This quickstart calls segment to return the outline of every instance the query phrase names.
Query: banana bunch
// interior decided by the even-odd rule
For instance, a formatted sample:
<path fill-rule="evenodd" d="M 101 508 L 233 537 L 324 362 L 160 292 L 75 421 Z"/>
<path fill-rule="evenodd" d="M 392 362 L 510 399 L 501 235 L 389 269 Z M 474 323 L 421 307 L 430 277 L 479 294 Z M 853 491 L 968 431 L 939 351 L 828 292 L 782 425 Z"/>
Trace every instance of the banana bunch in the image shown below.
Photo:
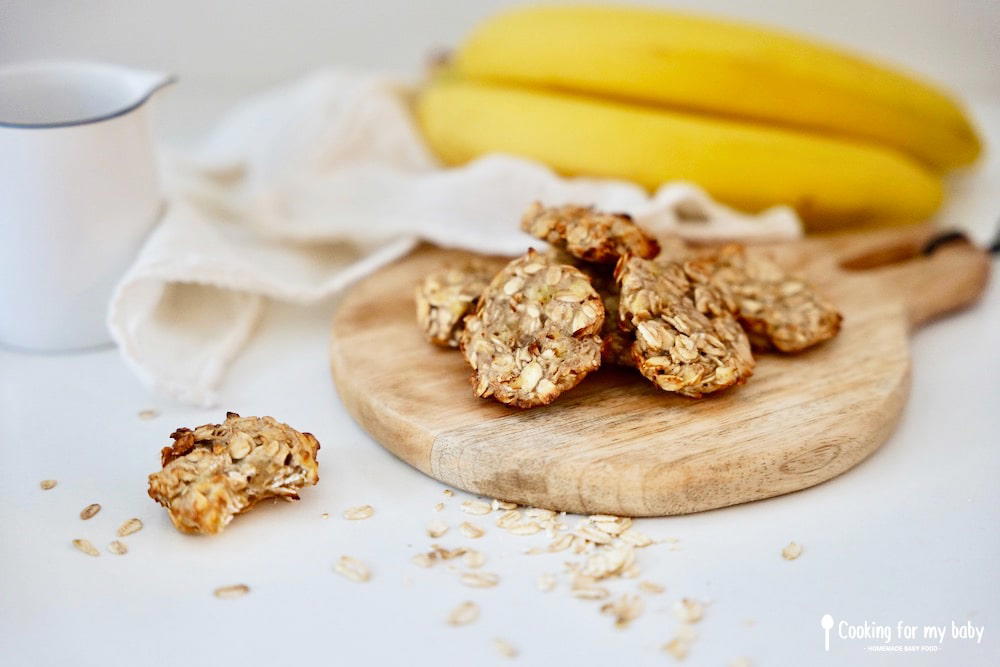
<path fill-rule="evenodd" d="M 974 162 L 981 146 L 967 116 L 956 102 L 932 86 L 836 50 L 778 32 L 735 23 L 648 9 L 552 6 L 519 8 L 496 17 L 476 30 L 416 98 L 417 119 L 430 146 L 446 164 L 460 164 L 488 152 L 504 152 L 536 159 L 564 174 L 626 179 L 652 189 L 669 180 L 694 181 L 723 202 L 751 211 L 782 203 L 794 206 L 813 231 L 861 223 L 921 221 L 934 212 L 942 199 L 942 171 Z"/>

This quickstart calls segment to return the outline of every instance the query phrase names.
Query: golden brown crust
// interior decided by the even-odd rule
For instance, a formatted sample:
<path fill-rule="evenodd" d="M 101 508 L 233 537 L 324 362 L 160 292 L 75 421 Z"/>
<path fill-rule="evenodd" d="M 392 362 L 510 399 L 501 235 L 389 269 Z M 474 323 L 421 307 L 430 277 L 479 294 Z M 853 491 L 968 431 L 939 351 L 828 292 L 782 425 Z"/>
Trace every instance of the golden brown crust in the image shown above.
<path fill-rule="evenodd" d="M 500 267 L 496 264 L 483 261 L 471 261 L 460 266 L 443 268 L 428 274 L 416 289 L 415 298 L 418 323 L 429 342 L 444 347 L 458 348 L 465 316 L 474 311 L 480 295 Z"/>
<path fill-rule="evenodd" d="M 171 436 L 175 443 L 161 451 L 162 470 L 149 476 L 149 496 L 166 508 L 173 523 L 181 531 L 187 533 L 214 534 L 220 532 L 234 517 L 263 499 L 277 497 L 289 500 L 298 499 L 296 489 L 319 482 L 317 456 L 320 445 L 312 434 L 299 432 L 271 417 L 243 417 L 229 412 L 224 423 L 203 425 L 194 429 L 178 428 Z"/>
<path fill-rule="evenodd" d="M 523 230 L 578 258 L 591 262 L 613 264 L 625 253 L 644 258 L 654 258 L 659 252 L 659 246 L 656 240 L 644 233 L 627 214 L 601 212 L 591 207 L 568 205 L 557 207 L 545 207 L 539 202 L 534 202 L 524 214 L 521 224 Z"/>
<path fill-rule="evenodd" d="M 755 349 L 788 352 L 798 352 L 837 336 L 843 318 L 834 306 L 805 281 L 788 275 L 777 264 L 762 256 L 749 254 L 741 244 L 728 244 L 718 249 L 704 253 L 684 264 L 685 272 L 696 281 L 713 286 L 726 292 L 735 303 L 739 320 L 746 330 Z"/>
<path fill-rule="evenodd" d="M 615 276 L 620 288 L 620 322 L 625 328 L 636 331 L 636 339 L 631 349 L 633 362 L 644 376 L 662 389 L 695 398 L 745 382 L 752 373 L 754 362 L 747 337 L 733 315 L 734 306 L 722 293 L 710 286 L 693 282 L 685 273 L 681 265 L 673 262 L 661 263 L 625 255 L 616 267 Z"/>
<path fill-rule="evenodd" d="M 472 383 L 477 396 L 494 398 L 500 402 L 518 407 L 530 407 L 549 404 L 562 393 L 572 388 L 600 364 L 601 338 L 597 335 L 604 321 L 604 310 L 599 297 L 584 274 L 574 267 L 557 262 L 530 249 L 525 255 L 511 262 L 495 276 L 482 295 L 475 313 L 467 318 L 460 348 L 473 369 Z"/>

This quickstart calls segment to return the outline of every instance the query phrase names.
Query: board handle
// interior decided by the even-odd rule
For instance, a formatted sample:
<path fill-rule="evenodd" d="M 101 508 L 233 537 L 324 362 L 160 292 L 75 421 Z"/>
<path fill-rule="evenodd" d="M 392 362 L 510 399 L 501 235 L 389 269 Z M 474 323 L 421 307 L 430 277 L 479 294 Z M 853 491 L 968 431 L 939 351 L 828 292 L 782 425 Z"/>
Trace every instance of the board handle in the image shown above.
<path fill-rule="evenodd" d="M 982 295 L 990 274 L 990 256 L 985 250 L 976 246 L 961 232 L 942 232 L 939 228 L 925 227 L 894 229 L 874 234 L 860 235 L 837 244 L 840 269 L 869 282 L 875 296 L 898 299 L 905 305 L 910 325 L 915 327 L 974 302 Z"/>

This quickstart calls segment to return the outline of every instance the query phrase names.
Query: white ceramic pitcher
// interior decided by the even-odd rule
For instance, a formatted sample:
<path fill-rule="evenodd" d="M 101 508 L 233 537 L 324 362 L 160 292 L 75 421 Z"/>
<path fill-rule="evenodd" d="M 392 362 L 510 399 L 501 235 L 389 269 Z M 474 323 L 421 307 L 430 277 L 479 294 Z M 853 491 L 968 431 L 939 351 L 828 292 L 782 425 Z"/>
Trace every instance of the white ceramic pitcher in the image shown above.
<path fill-rule="evenodd" d="M 0 342 L 32 350 L 62 350 L 95 347 L 111 341 L 105 322 L 110 293 L 159 216 L 162 204 L 146 102 L 155 91 L 174 80 L 171 76 L 112 65 L 78 62 L 16 64 L 0 67 Z"/>

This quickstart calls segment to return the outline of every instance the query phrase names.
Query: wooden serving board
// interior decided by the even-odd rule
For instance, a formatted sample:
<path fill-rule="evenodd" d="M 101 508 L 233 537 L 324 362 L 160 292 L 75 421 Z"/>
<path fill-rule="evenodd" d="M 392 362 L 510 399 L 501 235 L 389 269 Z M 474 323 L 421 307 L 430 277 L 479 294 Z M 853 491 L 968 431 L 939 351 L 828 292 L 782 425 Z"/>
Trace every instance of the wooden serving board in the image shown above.
<path fill-rule="evenodd" d="M 396 456 L 442 482 L 477 494 L 567 512 L 646 516 L 688 513 L 784 494 L 823 482 L 855 466 L 887 439 L 897 422 L 909 389 L 908 335 L 915 326 L 978 299 L 990 271 L 986 253 L 965 242 L 947 243 L 928 256 L 919 252 L 933 232 L 927 228 L 909 228 L 760 247 L 789 269 L 809 278 L 839 305 L 845 317 L 842 333 L 831 342 L 799 355 L 759 355 L 755 374 L 746 385 L 698 400 L 663 393 L 631 370 L 601 369 L 548 407 L 520 410 L 474 397 L 469 381 L 470 370 L 459 352 L 440 349 L 425 342 L 415 323 L 413 288 L 430 269 L 466 258 L 468 253 L 425 247 L 359 283 L 343 301 L 332 324 L 331 369 L 342 400 L 359 424 Z"/>

